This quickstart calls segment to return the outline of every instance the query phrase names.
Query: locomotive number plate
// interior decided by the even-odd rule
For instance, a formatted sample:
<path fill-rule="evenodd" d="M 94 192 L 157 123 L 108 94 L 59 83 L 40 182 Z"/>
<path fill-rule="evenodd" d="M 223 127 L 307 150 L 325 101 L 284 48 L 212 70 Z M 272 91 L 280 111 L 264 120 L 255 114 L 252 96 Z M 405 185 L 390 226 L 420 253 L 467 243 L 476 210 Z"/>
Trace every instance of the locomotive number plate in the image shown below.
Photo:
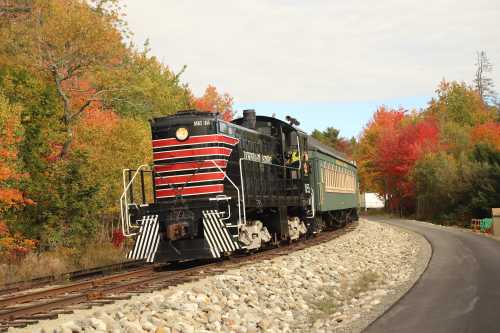
<path fill-rule="evenodd" d="M 198 120 L 193 122 L 193 126 L 208 126 L 210 125 L 210 121 L 208 120 Z"/>

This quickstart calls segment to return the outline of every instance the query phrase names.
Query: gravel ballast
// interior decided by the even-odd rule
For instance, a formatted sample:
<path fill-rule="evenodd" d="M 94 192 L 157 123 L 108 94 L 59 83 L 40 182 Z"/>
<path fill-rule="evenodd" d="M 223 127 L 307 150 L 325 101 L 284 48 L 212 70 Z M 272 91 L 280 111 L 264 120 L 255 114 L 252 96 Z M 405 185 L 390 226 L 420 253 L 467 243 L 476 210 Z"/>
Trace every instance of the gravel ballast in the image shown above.
<path fill-rule="evenodd" d="M 70 315 L 62 315 L 57 320 L 45 321 L 25 329 L 12 329 L 8 332 L 155 332 L 159 333 L 180 332 L 360 332 L 409 290 L 425 269 L 431 255 L 430 245 L 422 236 L 384 224 L 361 220 L 356 230 L 326 243 L 271 260 L 264 261 L 228 271 L 223 274 L 159 291 L 135 296 L 131 299 L 89 310 L 80 310 Z"/>

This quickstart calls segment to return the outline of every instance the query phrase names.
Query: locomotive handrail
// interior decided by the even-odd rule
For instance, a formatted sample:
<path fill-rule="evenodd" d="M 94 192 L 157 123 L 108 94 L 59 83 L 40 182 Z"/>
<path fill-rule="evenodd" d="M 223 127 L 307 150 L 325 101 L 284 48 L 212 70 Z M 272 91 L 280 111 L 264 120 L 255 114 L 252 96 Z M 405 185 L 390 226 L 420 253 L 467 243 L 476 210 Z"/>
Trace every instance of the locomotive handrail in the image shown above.
<path fill-rule="evenodd" d="M 310 216 L 306 216 L 309 218 L 315 218 L 315 208 L 314 193 L 314 189 L 311 185 L 311 191 L 310 189 L 311 195 L 311 199 L 312 215 Z"/>
<path fill-rule="evenodd" d="M 236 189 L 238 198 L 238 218 L 239 216 L 238 223 L 238 229 L 242 224 L 246 226 L 246 214 L 244 217 L 244 223 L 242 223 L 241 216 L 241 207 L 240 203 L 241 197 L 239 188 L 236 185 L 232 180 L 231 178 L 227 176 L 226 172 L 223 171 L 217 164 L 214 160 L 210 160 L 210 161 L 219 171 L 223 173 L 225 178 L 227 178 L 232 185 Z M 229 203 L 227 207 L 230 207 Z M 242 184 L 242 189 L 243 187 L 243 182 Z M 241 169 L 241 164 L 240 167 Z"/>
<path fill-rule="evenodd" d="M 299 165 L 297 169 L 300 170 L 302 165 L 302 156 L 300 148 L 300 139 L 298 135 L 297 136 L 297 143 L 298 153 L 299 161 Z"/>
<path fill-rule="evenodd" d="M 250 159 L 240 158 L 239 160 L 240 182 L 241 184 L 242 198 L 241 202 L 243 206 L 243 218 L 245 222 L 245 226 L 246 224 L 246 213 L 245 198 L 244 185 L 243 170 L 242 161 L 244 160 L 248 160 Z"/>
<path fill-rule="evenodd" d="M 224 195 L 217 195 L 216 197 L 210 198 L 209 197 L 209 201 L 224 201 L 228 202 L 231 199 L 231 197 Z M 231 216 L 231 211 L 229 203 L 228 204 L 228 206 L 227 217 L 220 218 L 221 221 L 230 219 L 232 215 Z M 226 214 L 226 212 L 222 212 L 225 214 Z"/>
<path fill-rule="evenodd" d="M 120 202 L 121 222 L 122 232 L 125 237 L 135 236 L 138 233 L 130 233 L 130 228 L 136 228 L 139 226 L 135 226 L 130 223 L 130 216 L 128 210 L 128 192 L 132 184 L 136 177 L 143 168 L 149 167 L 148 163 L 143 165 L 139 166 L 127 184 L 125 178 L 125 172 L 130 169 L 123 169 L 123 180 L 124 190 L 120 198 Z"/>

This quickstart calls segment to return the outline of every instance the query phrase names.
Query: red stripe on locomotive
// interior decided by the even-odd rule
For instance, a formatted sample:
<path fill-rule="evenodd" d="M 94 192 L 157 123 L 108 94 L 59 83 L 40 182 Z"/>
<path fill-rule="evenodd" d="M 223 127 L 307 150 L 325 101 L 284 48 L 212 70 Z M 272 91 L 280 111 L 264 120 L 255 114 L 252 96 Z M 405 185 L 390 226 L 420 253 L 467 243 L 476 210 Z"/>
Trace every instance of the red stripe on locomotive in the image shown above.
<path fill-rule="evenodd" d="M 226 168 L 228 162 L 225 160 L 204 160 L 206 161 L 188 162 L 182 162 L 164 165 L 158 165 L 154 166 L 155 171 L 156 173 L 167 172 L 171 172 L 189 170 L 198 169 L 215 168 L 213 161 L 216 165 L 222 169 Z"/>
<path fill-rule="evenodd" d="M 224 179 L 224 173 L 220 172 L 210 172 L 206 173 L 194 174 L 184 175 L 170 176 L 158 178 L 155 179 L 155 185 L 178 184 L 189 183 L 193 182 L 214 181 L 219 181 Z"/>
<path fill-rule="evenodd" d="M 224 185 L 220 184 L 214 185 L 195 186 L 189 187 L 182 187 L 178 189 L 166 189 L 156 190 L 156 197 L 161 198 L 174 197 L 180 195 L 184 196 L 197 195 L 216 193 L 222 193 Z"/>
<path fill-rule="evenodd" d="M 217 155 L 230 156 L 232 149 L 223 147 L 211 147 L 209 148 L 198 148 L 178 150 L 173 151 L 157 152 L 153 153 L 153 157 L 155 161 L 159 160 L 180 158 L 195 157 Z"/>
<path fill-rule="evenodd" d="M 193 136 L 184 141 L 180 141 L 175 138 L 159 139 L 153 141 L 153 148 L 172 147 L 185 145 L 189 145 L 211 143 L 224 143 L 232 145 L 238 144 L 239 140 L 235 138 L 218 134 L 220 135 L 207 135 Z"/>

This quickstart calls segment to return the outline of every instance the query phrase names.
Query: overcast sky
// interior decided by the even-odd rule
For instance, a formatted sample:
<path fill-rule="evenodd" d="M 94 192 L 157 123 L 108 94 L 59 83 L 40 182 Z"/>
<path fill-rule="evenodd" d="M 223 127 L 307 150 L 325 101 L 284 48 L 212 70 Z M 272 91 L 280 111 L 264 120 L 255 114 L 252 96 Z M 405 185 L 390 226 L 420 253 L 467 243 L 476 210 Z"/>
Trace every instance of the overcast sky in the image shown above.
<path fill-rule="evenodd" d="M 376 1 L 278 0 L 253 0 L 199 1 L 187 0 L 125 0 L 127 17 L 136 44 L 141 44 L 149 37 L 153 54 L 177 72 L 185 63 L 188 67 L 182 78 L 191 86 L 195 94 L 201 94 L 208 84 L 213 84 L 220 90 L 232 94 L 237 108 L 256 107 L 258 113 L 292 114 L 302 120 L 302 127 L 307 130 L 336 126 L 346 136 L 357 135 L 377 106 L 382 104 L 412 108 L 423 107 L 442 78 L 471 82 L 473 78 L 476 51 L 485 50 L 494 68 L 492 77 L 499 88 L 500 81 L 500 0 L 438 0 L 430 1 L 380 0 Z"/>

